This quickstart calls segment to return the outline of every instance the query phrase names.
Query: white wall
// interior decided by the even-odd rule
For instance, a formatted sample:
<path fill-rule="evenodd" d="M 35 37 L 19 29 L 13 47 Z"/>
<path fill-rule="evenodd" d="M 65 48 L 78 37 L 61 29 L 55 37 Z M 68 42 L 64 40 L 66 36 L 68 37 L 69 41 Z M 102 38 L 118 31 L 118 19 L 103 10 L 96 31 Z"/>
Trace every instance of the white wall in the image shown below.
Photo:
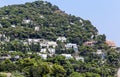
<path fill-rule="evenodd" d="M 120 77 L 120 68 L 119 68 L 117 73 L 117 77 Z"/>

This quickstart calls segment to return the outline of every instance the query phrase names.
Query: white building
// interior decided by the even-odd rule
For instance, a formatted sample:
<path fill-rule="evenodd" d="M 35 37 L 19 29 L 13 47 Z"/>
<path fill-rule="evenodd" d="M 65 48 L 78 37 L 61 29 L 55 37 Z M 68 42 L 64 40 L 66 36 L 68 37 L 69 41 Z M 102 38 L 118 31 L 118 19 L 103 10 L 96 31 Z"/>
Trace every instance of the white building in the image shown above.
<path fill-rule="evenodd" d="M 7 16 L 2 17 L 2 19 L 8 19 L 10 18 L 6 15 Z"/>
<path fill-rule="evenodd" d="M 102 50 L 96 50 L 98 51 L 94 53 L 102 58 L 100 59 L 105 59 L 106 55 L 103 51 L 102 53 Z"/>
<path fill-rule="evenodd" d="M 19 59 L 20 57 L 21 56 L 17 55 L 16 54 L 15 59 Z"/>
<path fill-rule="evenodd" d="M 27 40 L 29 44 L 34 43 L 35 44 L 40 42 L 40 39 L 27 39 Z"/>
<path fill-rule="evenodd" d="M 117 77 L 120 77 L 120 67 L 117 72 Z"/>
<path fill-rule="evenodd" d="M 84 44 L 82 45 L 87 46 L 94 46 L 97 42 L 98 41 L 91 40 L 89 41 L 84 42 Z"/>
<path fill-rule="evenodd" d="M 65 37 L 59 37 L 58 36 L 57 41 L 66 42 L 67 38 Z"/>
<path fill-rule="evenodd" d="M 80 60 L 83 62 L 84 62 L 84 57 L 82 57 L 76 56 L 75 58 L 77 61 Z"/>
<path fill-rule="evenodd" d="M 68 43 L 65 45 L 66 49 L 74 48 L 72 49 L 76 52 L 78 52 L 78 48 L 77 44 L 69 43 Z"/>
<path fill-rule="evenodd" d="M 40 15 L 40 18 L 43 18 L 41 19 L 46 18 L 42 15 Z"/>
<path fill-rule="evenodd" d="M 23 23 L 28 24 L 32 21 L 29 19 L 25 19 L 24 18 Z"/>
<path fill-rule="evenodd" d="M 40 29 L 39 25 L 38 27 L 37 25 L 35 28 L 35 31 L 39 31 Z"/>
<path fill-rule="evenodd" d="M 42 48 L 40 52 L 43 53 L 55 54 L 55 49 L 53 48 Z M 47 53 L 47 51 L 48 51 L 48 52 Z"/>
<path fill-rule="evenodd" d="M 96 54 L 98 55 L 102 55 L 103 54 L 102 50 L 97 50 Z"/>
<path fill-rule="evenodd" d="M 15 28 L 16 26 L 15 25 L 11 25 L 11 27 Z"/>
<path fill-rule="evenodd" d="M 31 55 L 33 53 L 31 52 L 27 52 L 27 54 Z"/>
<path fill-rule="evenodd" d="M 42 48 L 40 52 L 42 53 L 46 53 L 47 49 L 46 48 Z"/>
<path fill-rule="evenodd" d="M 9 53 L 12 53 L 17 51 L 9 51 Z"/>
<path fill-rule="evenodd" d="M 40 41 L 40 46 L 46 48 L 52 48 L 50 47 L 55 48 L 57 45 L 57 43 L 53 41 L 50 41 L 42 39 Z"/>
<path fill-rule="evenodd" d="M 77 48 L 77 44 L 69 43 L 68 42 L 65 46 L 67 49 L 72 48 Z"/>
<path fill-rule="evenodd" d="M 55 48 L 57 45 L 57 43 L 53 41 L 48 41 L 48 46 L 51 47 Z"/>
<path fill-rule="evenodd" d="M 40 47 L 43 48 L 48 48 L 49 47 L 47 43 L 40 43 Z"/>
<path fill-rule="evenodd" d="M 2 54 L 0 58 L 0 59 L 4 60 L 2 59 L 10 59 L 11 57 L 11 55 L 6 54 Z"/>
<path fill-rule="evenodd" d="M 55 49 L 53 48 L 48 48 L 49 53 L 51 54 L 55 54 Z"/>
<path fill-rule="evenodd" d="M 83 20 L 82 19 L 78 20 L 81 22 L 79 23 L 83 23 Z"/>
<path fill-rule="evenodd" d="M 65 56 L 66 59 L 70 59 L 74 57 L 70 54 L 62 54 L 60 55 Z"/>
<path fill-rule="evenodd" d="M 24 41 L 23 42 L 24 45 L 28 45 L 28 42 Z"/>
<path fill-rule="evenodd" d="M 38 54 L 41 58 L 46 59 L 47 59 L 47 54 L 39 54 L 41 53 Z"/>

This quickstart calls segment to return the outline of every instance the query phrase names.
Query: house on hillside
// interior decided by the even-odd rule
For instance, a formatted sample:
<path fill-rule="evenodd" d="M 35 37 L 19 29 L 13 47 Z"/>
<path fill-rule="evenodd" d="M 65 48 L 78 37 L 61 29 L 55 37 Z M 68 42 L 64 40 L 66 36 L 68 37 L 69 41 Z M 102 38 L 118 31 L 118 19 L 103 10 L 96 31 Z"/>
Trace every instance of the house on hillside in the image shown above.
<path fill-rule="evenodd" d="M 44 59 L 47 59 L 47 54 L 44 54 L 38 53 L 39 56 Z"/>
<path fill-rule="evenodd" d="M 28 24 L 32 21 L 29 19 L 24 19 L 22 23 L 27 24 Z"/>
<path fill-rule="evenodd" d="M 42 53 L 51 54 L 55 54 L 55 48 L 42 48 L 40 52 Z"/>
<path fill-rule="evenodd" d="M 35 28 L 35 31 L 39 31 L 40 29 L 39 25 L 38 27 L 37 25 Z"/>
<path fill-rule="evenodd" d="M 98 50 L 93 54 L 97 54 L 96 55 L 101 57 L 101 59 L 105 59 L 106 55 L 102 50 Z"/>
<path fill-rule="evenodd" d="M 57 46 L 57 43 L 53 41 L 48 41 L 48 46 L 54 48 Z"/>
<path fill-rule="evenodd" d="M 58 36 L 57 41 L 66 42 L 67 38 L 65 37 L 59 37 Z"/>
<path fill-rule="evenodd" d="M 41 44 L 40 42 L 40 47 L 43 48 L 48 48 L 49 47 L 47 42 L 42 42 Z"/>
<path fill-rule="evenodd" d="M 9 51 L 9 53 L 13 53 L 17 51 Z"/>
<path fill-rule="evenodd" d="M 80 59 L 83 63 L 84 61 L 84 57 L 76 56 L 75 57 L 75 58 L 78 62 Z"/>
<path fill-rule="evenodd" d="M 45 48 L 43 48 L 39 51 L 42 53 L 46 53 L 47 49 Z"/>
<path fill-rule="evenodd" d="M 66 49 L 74 48 L 72 49 L 76 52 L 78 52 L 78 48 L 77 44 L 69 43 L 68 42 L 65 46 Z"/>
<path fill-rule="evenodd" d="M 33 43 L 35 44 L 40 43 L 40 39 L 27 39 L 29 45 Z"/>
<path fill-rule="evenodd" d="M 105 42 L 108 46 L 112 48 L 116 48 L 116 45 L 114 41 L 106 40 L 106 42 Z"/>
<path fill-rule="evenodd" d="M 38 16 L 43 19 L 46 18 L 42 15 Z"/>
<path fill-rule="evenodd" d="M 70 59 L 74 57 L 70 54 L 60 54 L 63 56 L 67 59 Z"/>
<path fill-rule="evenodd" d="M 18 55 L 16 55 L 15 58 L 18 59 L 21 57 Z"/>
<path fill-rule="evenodd" d="M 1 18 L 4 20 L 5 19 L 9 19 L 8 15 L 4 16 Z"/>
<path fill-rule="evenodd" d="M 32 55 L 30 54 L 34 54 L 31 52 L 27 52 L 27 54 Z"/>
<path fill-rule="evenodd" d="M 96 54 L 99 55 L 103 54 L 102 50 L 97 50 Z"/>
<path fill-rule="evenodd" d="M 17 27 L 15 25 L 11 25 L 12 29 L 13 28 Z"/>
<path fill-rule="evenodd" d="M 9 59 L 11 58 L 11 55 L 7 54 L 1 54 L 0 56 L 0 60 Z"/>
<path fill-rule="evenodd" d="M 55 48 L 48 48 L 48 52 L 51 54 L 55 54 Z"/>
<path fill-rule="evenodd" d="M 83 24 L 83 20 L 81 19 L 78 21 Z"/>
<path fill-rule="evenodd" d="M 28 42 L 27 41 L 23 41 L 23 45 L 28 45 Z"/>
<path fill-rule="evenodd" d="M 40 44 L 41 48 L 55 48 L 57 45 L 57 43 L 53 41 L 50 41 L 42 39 L 41 41 L 40 39 Z"/>
<path fill-rule="evenodd" d="M 86 46 L 92 46 L 96 44 L 98 42 L 94 41 L 86 41 L 86 43 L 85 41 L 83 45 Z"/>

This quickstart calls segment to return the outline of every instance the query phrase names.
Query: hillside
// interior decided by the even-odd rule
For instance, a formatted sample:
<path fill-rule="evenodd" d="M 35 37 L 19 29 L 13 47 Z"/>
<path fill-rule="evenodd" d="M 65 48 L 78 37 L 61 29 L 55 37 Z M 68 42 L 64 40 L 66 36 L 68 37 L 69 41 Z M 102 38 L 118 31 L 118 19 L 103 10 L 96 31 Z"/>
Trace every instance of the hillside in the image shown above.
<path fill-rule="evenodd" d="M 3 71 L 11 72 L 18 71 L 18 73 L 22 74 L 26 77 L 39 77 L 37 76 L 44 77 L 48 76 L 51 77 L 88 77 L 86 76 L 93 77 L 114 77 L 116 70 L 119 66 L 120 62 L 119 63 L 120 58 L 118 57 L 120 53 L 116 52 L 117 51 L 114 46 L 115 45 L 108 45 L 106 42 L 106 36 L 103 34 L 99 34 L 98 30 L 92 24 L 89 20 L 85 20 L 79 17 L 70 14 L 70 15 L 66 13 L 57 7 L 57 6 L 45 1 L 34 1 L 36 2 L 22 4 L 18 5 L 13 5 L 7 6 L 0 8 L 0 54 L 1 52 L 0 59 L 0 71 L 5 72 Z"/>

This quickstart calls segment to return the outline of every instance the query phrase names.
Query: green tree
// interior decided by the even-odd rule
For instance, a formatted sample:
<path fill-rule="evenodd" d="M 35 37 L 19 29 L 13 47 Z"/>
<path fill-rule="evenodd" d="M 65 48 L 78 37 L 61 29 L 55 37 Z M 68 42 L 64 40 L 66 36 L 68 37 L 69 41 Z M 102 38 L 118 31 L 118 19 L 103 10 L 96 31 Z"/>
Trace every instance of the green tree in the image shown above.
<path fill-rule="evenodd" d="M 56 77 L 65 77 L 66 73 L 66 71 L 62 66 L 55 64 L 52 66 L 52 73 L 53 71 L 52 75 Z"/>

